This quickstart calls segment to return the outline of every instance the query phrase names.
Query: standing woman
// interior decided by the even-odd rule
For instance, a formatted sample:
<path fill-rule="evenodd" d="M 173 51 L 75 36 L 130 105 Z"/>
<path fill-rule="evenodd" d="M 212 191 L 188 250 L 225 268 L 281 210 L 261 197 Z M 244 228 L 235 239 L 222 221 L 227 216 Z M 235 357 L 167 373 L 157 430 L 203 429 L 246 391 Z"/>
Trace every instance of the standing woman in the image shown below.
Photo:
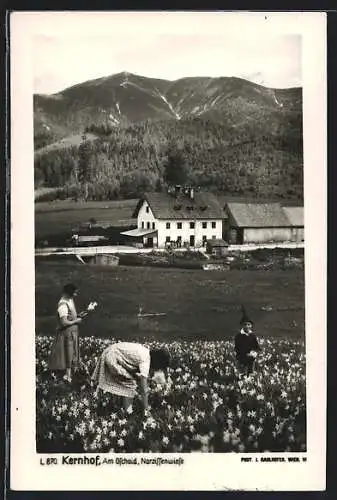
<path fill-rule="evenodd" d="M 52 348 L 49 364 L 50 370 L 60 370 L 65 371 L 64 380 L 68 382 L 72 381 L 72 371 L 77 369 L 79 362 L 79 350 L 78 327 L 86 313 L 82 313 L 78 317 L 76 310 L 74 299 L 78 293 L 78 288 L 74 283 L 69 283 L 64 286 L 62 296 L 58 303 L 58 309 L 57 309 L 59 325 L 56 332 L 56 338 Z"/>
<path fill-rule="evenodd" d="M 170 355 L 167 349 L 163 348 L 157 349 L 149 349 L 141 344 L 130 342 L 118 342 L 111 345 L 104 350 L 98 361 L 92 377 L 97 384 L 97 388 L 116 396 L 121 396 L 123 409 L 127 411 L 132 410 L 132 404 L 138 388 L 144 412 L 148 411 L 148 379 L 150 375 L 155 375 L 158 383 L 165 384 L 165 374 L 170 363 Z"/>

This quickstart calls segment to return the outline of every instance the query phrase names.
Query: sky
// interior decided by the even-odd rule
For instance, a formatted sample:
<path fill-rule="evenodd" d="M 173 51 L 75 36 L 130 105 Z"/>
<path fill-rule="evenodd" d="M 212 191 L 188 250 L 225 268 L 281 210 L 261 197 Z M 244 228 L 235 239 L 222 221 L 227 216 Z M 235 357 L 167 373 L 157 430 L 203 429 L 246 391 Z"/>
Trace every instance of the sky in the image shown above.
<path fill-rule="evenodd" d="M 64 18 L 63 25 L 56 15 L 48 28 L 47 23 L 39 22 L 33 41 L 34 93 L 55 93 L 75 84 L 125 71 L 144 76 L 173 80 L 190 76 L 235 76 L 244 78 L 269 87 L 284 88 L 302 85 L 301 56 L 301 35 L 294 33 L 279 34 L 274 28 L 264 30 L 254 17 L 244 21 L 239 17 L 218 17 L 208 18 L 204 15 L 194 18 L 189 15 L 180 17 L 168 16 L 153 17 L 144 13 L 142 18 L 136 14 L 132 16 L 124 13 L 123 17 L 107 16 L 96 18 L 95 23 L 87 17 L 76 16 Z"/>

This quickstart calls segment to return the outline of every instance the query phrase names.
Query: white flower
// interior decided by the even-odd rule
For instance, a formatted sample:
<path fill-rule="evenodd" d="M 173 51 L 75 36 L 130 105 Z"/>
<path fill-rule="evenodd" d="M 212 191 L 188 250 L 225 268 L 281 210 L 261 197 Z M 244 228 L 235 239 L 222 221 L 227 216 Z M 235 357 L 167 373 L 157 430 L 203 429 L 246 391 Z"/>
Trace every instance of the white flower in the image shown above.
<path fill-rule="evenodd" d="M 226 431 L 223 434 L 223 440 L 225 443 L 229 443 L 230 441 L 230 433 Z"/>
<path fill-rule="evenodd" d="M 123 447 L 125 443 L 123 439 L 121 437 L 117 442 L 117 444 L 121 447 Z"/>
<path fill-rule="evenodd" d="M 169 442 L 169 438 L 167 436 L 163 436 L 162 441 L 166 446 Z"/>
<path fill-rule="evenodd" d="M 250 417 L 254 418 L 256 416 L 256 412 L 257 411 L 249 410 L 247 414 L 248 417 Z"/>

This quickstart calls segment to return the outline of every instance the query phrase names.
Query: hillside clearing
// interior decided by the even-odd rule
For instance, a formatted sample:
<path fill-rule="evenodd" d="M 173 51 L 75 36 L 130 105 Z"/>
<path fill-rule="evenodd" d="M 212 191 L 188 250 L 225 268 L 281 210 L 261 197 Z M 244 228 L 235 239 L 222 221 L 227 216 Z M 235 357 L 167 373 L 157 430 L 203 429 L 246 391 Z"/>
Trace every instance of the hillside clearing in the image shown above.
<path fill-rule="evenodd" d="M 38 156 L 47 153 L 51 151 L 69 147 L 74 146 L 78 147 L 83 141 L 83 135 L 79 134 L 76 135 L 68 136 L 60 140 L 47 145 L 35 151 L 35 156 Z M 90 133 L 86 133 L 86 140 L 93 141 L 97 139 L 97 135 Z"/>

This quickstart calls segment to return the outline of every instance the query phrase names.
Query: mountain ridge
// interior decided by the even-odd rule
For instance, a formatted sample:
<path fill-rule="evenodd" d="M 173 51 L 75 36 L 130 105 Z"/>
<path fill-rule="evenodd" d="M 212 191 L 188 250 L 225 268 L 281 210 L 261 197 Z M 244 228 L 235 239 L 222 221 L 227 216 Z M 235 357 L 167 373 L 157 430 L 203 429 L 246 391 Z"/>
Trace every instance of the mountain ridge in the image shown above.
<path fill-rule="evenodd" d="M 273 89 L 236 77 L 188 77 L 175 80 L 155 79 L 124 72 L 77 84 L 51 95 L 34 94 L 34 116 L 35 136 L 42 132 L 54 134 L 56 139 L 65 137 L 69 134 L 80 133 L 91 123 L 100 124 L 104 123 L 113 126 L 123 126 L 147 120 L 156 120 L 179 119 L 206 115 L 214 119 L 236 102 L 238 108 L 244 106 L 248 109 L 253 105 L 274 110 L 280 109 L 291 110 L 292 106 L 301 107 L 302 91 L 300 87 L 285 89 Z M 240 103 L 238 99 L 245 101 Z"/>

